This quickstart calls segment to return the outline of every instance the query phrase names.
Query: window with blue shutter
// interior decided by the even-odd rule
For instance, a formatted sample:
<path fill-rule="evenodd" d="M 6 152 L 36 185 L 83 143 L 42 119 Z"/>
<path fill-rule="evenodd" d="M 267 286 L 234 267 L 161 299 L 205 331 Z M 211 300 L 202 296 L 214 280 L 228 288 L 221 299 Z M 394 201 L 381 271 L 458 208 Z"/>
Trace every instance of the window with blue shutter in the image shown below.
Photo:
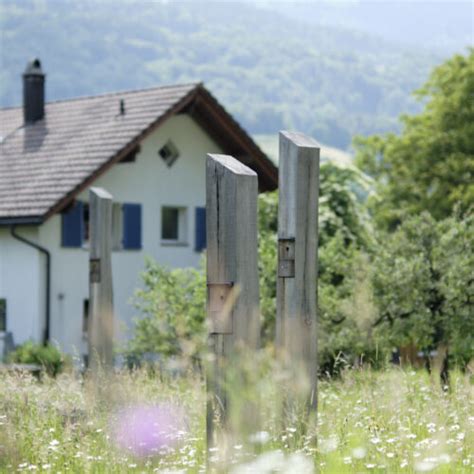
<path fill-rule="evenodd" d="M 123 249 L 142 249 L 142 231 L 141 204 L 124 203 L 122 206 L 123 216 Z"/>
<path fill-rule="evenodd" d="M 75 201 L 66 211 L 62 213 L 62 247 L 81 247 L 83 242 L 84 226 L 83 203 L 79 201 Z"/>
<path fill-rule="evenodd" d="M 195 210 L 195 251 L 199 252 L 206 248 L 206 207 L 197 207 Z"/>

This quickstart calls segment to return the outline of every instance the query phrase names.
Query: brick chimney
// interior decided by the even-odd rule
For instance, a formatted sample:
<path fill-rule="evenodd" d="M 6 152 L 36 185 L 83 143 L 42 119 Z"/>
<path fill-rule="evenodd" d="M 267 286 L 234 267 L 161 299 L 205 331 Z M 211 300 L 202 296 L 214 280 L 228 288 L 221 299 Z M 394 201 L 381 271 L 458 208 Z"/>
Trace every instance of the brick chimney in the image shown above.
<path fill-rule="evenodd" d="M 26 67 L 23 77 L 23 102 L 24 122 L 26 126 L 44 118 L 44 99 L 45 95 L 44 93 L 45 75 L 42 70 L 40 60 L 36 58 L 29 62 Z"/>

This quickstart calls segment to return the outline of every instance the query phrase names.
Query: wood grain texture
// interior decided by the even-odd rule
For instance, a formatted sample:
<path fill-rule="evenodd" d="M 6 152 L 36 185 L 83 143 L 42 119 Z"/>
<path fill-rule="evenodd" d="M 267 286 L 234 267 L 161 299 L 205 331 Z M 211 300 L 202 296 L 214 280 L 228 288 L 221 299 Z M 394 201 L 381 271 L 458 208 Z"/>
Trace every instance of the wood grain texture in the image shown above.
<path fill-rule="evenodd" d="M 279 251 L 279 269 L 288 266 L 288 262 L 282 259 L 294 253 L 294 278 L 281 273 L 277 279 L 277 304 L 276 343 L 280 353 L 293 371 L 301 371 L 308 383 L 308 389 L 305 395 L 309 410 L 315 410 L 317 402 L 317 265 L 318 219 L 319 169 L 320 146 L 316 141 L 299 133 L 280 132 L 278 238 L 281 245 L 294 239 L 294 250 L 290 248 L 285 256 L 285 248 Z"/>
<path fill-rule="evenodd" d="M 108 370 L 113 367 L 113 350 L 114 328 L 113 296 L 111 256 L 112 228 L 112 196 L 101 188 L 90 188 L 89 195 L 90 230 L 90 265 L 89 286 L 90 290 L 88 344 L 89 342 L 89 368 L 94 374 L 100 369 Z"/>
<path fill-rule="evenodd" d="M 238 359 L 234 357 L 239 350 L 253 350 L 259 347 L 260 339 L 258 262 L 257 239 L 257 205 L 258 181 L 256 173 L 232 157 L 223 155 L 208 155 L 206 166 L 207 279 L 208 289 L 208 318 L 216 318 L 216 311 L 221 311 L 219 324 L 209 323 L 209 346 L 213 357 L 208 370 L 207 384 L 208 392 L 207 423 L 208 448 L 218 443 L 215 421 L 217 417 L 225 429 L 229 405 L 228 395 L 225 390 L 226 368 Z"/>

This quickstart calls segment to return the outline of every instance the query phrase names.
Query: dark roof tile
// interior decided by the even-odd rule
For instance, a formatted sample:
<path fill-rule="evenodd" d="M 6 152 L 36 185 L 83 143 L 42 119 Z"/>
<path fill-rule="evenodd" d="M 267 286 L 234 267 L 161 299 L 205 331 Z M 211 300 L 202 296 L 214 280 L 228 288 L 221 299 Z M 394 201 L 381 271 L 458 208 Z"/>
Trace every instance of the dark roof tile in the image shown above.
<path fill-rule="evenodd" d="M 0 110 L 0 217 L 21 217 L 45 215 L 60 199 L 73 190 L 154 122 L 160 118 L 195 89 L 198 84 L 190 84 L 155 88 L 146 90 L 113 93 L 98 96 L 46 103 L 45 119 L 28 126 L 23 126 L 23 112 L 21 107 Z M 120 99 L 125 101 L 125 115 L 120 115 Z"/>

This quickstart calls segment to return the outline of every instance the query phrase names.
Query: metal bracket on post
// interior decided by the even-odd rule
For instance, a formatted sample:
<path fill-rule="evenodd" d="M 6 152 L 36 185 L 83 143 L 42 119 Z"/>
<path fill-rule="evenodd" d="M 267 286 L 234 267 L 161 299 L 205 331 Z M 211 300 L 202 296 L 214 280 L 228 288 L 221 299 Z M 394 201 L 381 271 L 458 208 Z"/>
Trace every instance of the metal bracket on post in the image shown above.
<path fill-rule="evenodd" d="M 278 239 L 278 277 L 285 278 L 295 278 L 295 238 L 289 238 L 287 239 Z"/>
<path fill-rule="evenodd" d="M 209 305 L 208 312 L 210 317 L 209 324 L 209 334 L 233 334 L 232 313 L 232 309 L 228 303 L 230 294 L 234 285 L 234 282 L 225 282 L 223 283 L 207 283 L 208 293 L 208 299 Z"/>

